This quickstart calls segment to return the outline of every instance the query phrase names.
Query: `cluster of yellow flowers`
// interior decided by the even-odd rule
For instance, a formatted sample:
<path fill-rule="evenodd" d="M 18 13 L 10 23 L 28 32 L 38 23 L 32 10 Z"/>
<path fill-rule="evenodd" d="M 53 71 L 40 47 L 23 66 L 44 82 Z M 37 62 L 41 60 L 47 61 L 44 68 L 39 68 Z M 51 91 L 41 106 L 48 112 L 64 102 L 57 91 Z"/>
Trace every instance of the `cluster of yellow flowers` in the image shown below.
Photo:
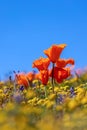
<path fill-rule="evenodd" d="M 82 129 L 86 130 L 87 128 L 86 122 L 87 118 L 86 113 L 87 115 L 87 73 L 85 73 L 79 77 L 75 76 L 70 78 L 70 79 L 64 81 L 63 83 L 59 84 L 56 83 L 54 89 L 55 93 L 52 92 L 52 90 L 51 81 L 49 81 L 46 87 L 46 89 L 44 92 L 45 87 L 42 84 L 38 85 L 38 80 L 34 80 L 33 83 L 34 86 L 29 88 L 26 90 L 25 88 L 21 89 L 19 88 L 21 87 L 17 85 L 15 90 L 14 82 L 9 81 L 5 82 L 0 82 L 0 126 L 1 130 L 5 130 L 5 129 L 9 130 L 13 129 L 14 130 L 18 129 L 22 130 L 26 129 L 26 130 L 30 129 L 31 130 L 42 130 L 46 129 L 51 130 L 60 130 L 65 129 L 69 130 L 78 129 L 76 130 Z M 46 94 L 45 96 L 45 92 L 46 90 Z"/>

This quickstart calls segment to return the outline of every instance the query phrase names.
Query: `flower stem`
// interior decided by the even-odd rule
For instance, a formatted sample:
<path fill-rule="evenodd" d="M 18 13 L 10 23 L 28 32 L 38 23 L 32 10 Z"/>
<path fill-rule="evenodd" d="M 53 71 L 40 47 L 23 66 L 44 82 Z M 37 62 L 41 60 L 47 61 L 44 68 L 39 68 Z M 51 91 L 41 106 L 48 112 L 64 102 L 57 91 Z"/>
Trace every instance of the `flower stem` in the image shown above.
<path fill-rule="evenodd" d="M 44 87 L 45 91 L 45 99 L 47 96 L 47 86 L 44 86 L 45 88 Z"/>

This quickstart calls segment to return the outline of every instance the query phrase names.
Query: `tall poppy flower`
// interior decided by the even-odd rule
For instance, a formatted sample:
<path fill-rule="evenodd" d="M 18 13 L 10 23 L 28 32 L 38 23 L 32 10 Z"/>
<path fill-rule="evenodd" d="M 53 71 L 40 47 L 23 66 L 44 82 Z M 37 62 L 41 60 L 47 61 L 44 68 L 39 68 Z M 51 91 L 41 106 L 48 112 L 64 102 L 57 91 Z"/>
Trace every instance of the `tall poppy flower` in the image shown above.
<path fill-rule="evenodd" d="M 40 58 L 34 61 L 32 65 L 33 69 L 34 68 L 36 67 L 39 71 L 42 70 L 46 70 L 48 67 L 50 63 L 50 60 L 47 58 L 40 57 Z"/>
<path fill-rule="evenodd" d="M 59 83 L 63 82 L 62 81 L 70 76 L 70 68 L 62 68 L 54 67 L 54 79 Z M 50 71 L 50 75 L 52 78 L 52 71 Z"/>
<path fill-rule="evenodd" d="M 47 85 L 47 84 L 49 77 L 48 70 L 41 70 L 40 72 L 41 78 L 40 76 L 41 80 L 41 81 L 43 85 Z"/>
<path fill-rule="evenodd" d="M 39 71 L 39 73 L 35 74 L 35 78 L 41 81 L 43 85 L 47 85 L 48 79 L 49 79 L 49 75 L 48 70 L 43 70 Z"/>
<path fill-rule="evenodd" d="M 61 44 L 57 45 L 55 44 L 53 45 L 49 48 L 46 50 L 44 50 L 44 52 L 48 57 L 52 63 L 55 63 L 59 58 L 61 53 L 66 46 L 66 44 Z"/>
<path fill-rule="evenodd" d="M 59 68 L 63 68 L 68 64 L 74 65 L 74 60 L 71 58 L 67 59 L 58 59 L 56 63 L 56 66 Z"/>

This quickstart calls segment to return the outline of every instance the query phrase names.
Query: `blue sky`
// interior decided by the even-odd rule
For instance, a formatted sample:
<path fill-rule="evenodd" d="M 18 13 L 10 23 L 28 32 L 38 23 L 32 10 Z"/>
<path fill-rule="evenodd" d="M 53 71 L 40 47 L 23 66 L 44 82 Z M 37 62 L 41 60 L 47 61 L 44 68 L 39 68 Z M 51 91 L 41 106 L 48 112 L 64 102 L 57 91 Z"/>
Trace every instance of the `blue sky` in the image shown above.
<path fill-rule="evenodd" d="M 67 43 L 67 46 L 63 52 L 61 56 L 61 57 L 66 58 L 67 58 L 71 57 L 75 59 L 75 64 L 76 68 L 82 68 L 86 66 L 87 66 L 87 35 L 87 4 L 86 0 L 33 0 L 0 0 L 0 76 L 1 78 L 9 73 L 14 70 L 27 71 L 31 71 L 32 69 L 32 63 L 33 61 L 41 56 L 46 56 L 43 54 L 43 50 L 48 48 L 53 44 Z"/>

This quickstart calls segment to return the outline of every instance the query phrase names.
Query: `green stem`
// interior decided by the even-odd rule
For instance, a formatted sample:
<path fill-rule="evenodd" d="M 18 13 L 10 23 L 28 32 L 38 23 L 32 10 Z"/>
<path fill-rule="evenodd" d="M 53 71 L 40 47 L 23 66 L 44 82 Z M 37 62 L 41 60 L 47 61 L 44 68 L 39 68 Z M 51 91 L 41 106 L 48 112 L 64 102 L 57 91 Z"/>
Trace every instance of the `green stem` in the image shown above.
<path fill-rule="evenodd" d="M 45 88 L 44 87 L 45 91 L 45 99 L 47 96 L 47 86 L 44 86 Z"/>

